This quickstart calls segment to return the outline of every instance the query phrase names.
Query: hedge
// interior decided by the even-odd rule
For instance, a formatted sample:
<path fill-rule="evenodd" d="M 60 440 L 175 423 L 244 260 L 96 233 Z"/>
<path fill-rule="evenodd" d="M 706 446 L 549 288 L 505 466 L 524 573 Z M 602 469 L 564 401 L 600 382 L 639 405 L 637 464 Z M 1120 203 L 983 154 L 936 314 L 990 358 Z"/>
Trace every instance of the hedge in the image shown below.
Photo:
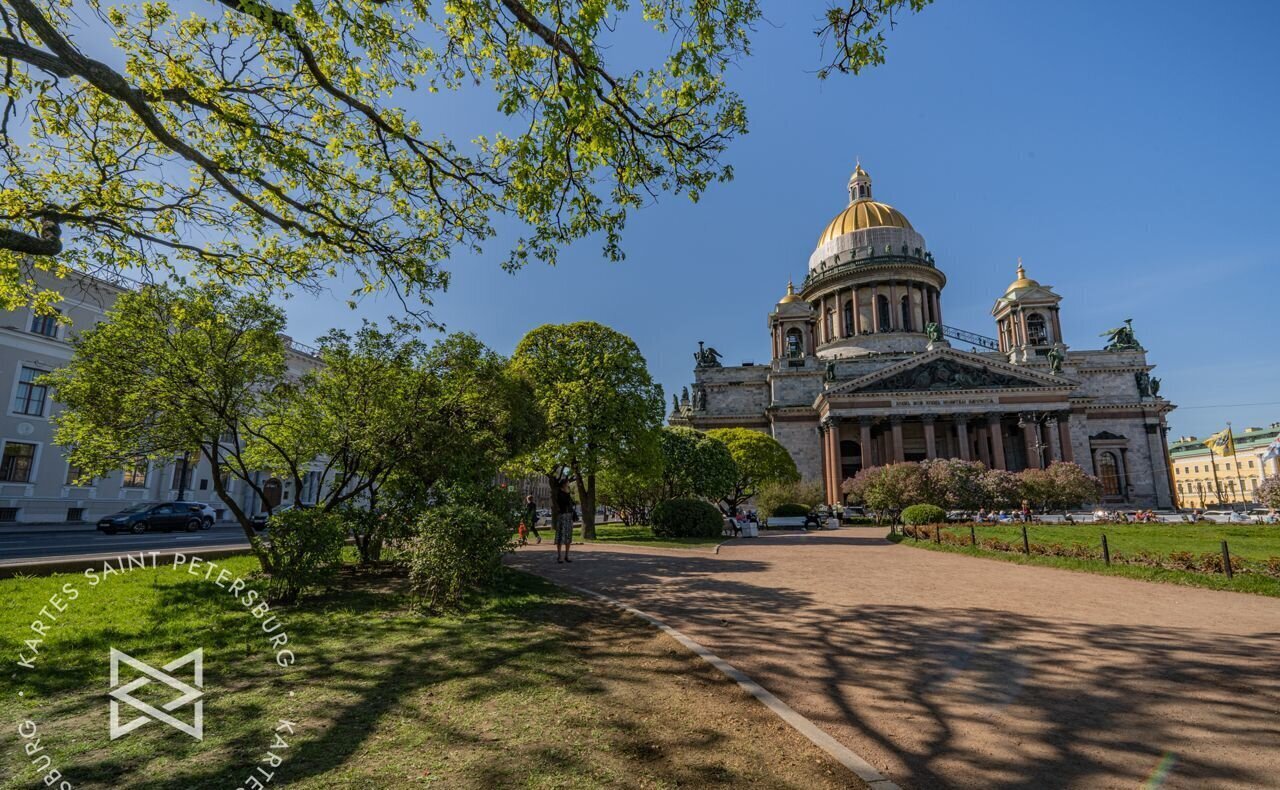
<path fill-rule="evenodd" d="M 651 513 L 650 524 L 653 534 L 657 537 L 671 538 L 684 537 L 718 537 L 723 533 L 724 517 L 717 508 L 704 500 L 694 499 L 673 499 L 659 503 Z"/>
<path fill-rule="evenodd" d="M 772 513 L 771 517 L 785 518 L 790 517 L 803 517 L 809 515 L 811 509 L 806 506 L 796 503 L 788 503 L 777 506 Z"/>
<path fill-rule="evenodd" d="M 905 508 L 901 514 L 901 520 L 904 524 L 915 525 L 942 523 L 946 522 L 946 512 L 939 506 L 928 504 L 917 504 Z"/>

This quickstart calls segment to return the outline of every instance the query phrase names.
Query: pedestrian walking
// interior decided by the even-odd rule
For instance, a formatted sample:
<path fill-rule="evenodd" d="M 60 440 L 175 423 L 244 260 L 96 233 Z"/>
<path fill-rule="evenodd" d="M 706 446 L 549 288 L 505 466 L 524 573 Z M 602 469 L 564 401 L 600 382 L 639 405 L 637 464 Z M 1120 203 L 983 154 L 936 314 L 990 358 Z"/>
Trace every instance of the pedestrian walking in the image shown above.
<path fill-rule="evenodd" d="M 554 493 L 557 509 L 559 514 L 555 530 L 555 538 L 557 563 L 570 562 L 569 552 L 572 541 L 574 522 L 576 518 L 576 511 L 575 504 L 569 491 L 569 481 L 562 481 Z M 563 547 L 563 557 L 561 552 Z"/>
<path fill-rule="evenodd" d="M 534 496 L 530 494 L 525 497 L 525 508 L 524 523 L 529 531 L 533 534 L 537 543 L 541 544 L 541 538 L 537 528 L 537 522 L 538 518 L 536 502 Z"/>

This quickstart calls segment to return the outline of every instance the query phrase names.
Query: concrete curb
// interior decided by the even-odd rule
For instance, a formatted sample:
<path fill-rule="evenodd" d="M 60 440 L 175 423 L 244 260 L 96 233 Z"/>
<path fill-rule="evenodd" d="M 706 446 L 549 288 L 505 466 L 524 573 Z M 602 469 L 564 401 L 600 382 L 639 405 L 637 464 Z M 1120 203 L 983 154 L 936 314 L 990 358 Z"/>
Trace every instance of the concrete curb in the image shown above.
<path fill-rule="evenodd" d="M 0 564 L 0 579 L 13 577 L 18 575 L 31 576 L 43 576 L 65 572 L 80 572 L 87 567 L 95 567 L 105 560 L 115 560 L 120 557 L 142 554 L 148 556 L 155 555 L 157 559 L 167 560 L 176 555 L 190 556 L 195 555 L 205 558 L 224 557 L 252 552 L 248 545 L 238 546 L 185 546 L 180 549 L 138 549 L 109 553 L 27 560 L 17 560 Z"/>
<path fill-rule="evenodd" d="M 710 664 L 766 706 L 787 724 L 858 776 L 873 790 L 902 790 L 863 758 L 822 730 L 810 720 L 800 714 L 744 673 L 725 661 L 697 642 L 653 616 L 596 591 L 574 585 L 568 585 L 572 590 L 603 601 L 650 623 Z"/>

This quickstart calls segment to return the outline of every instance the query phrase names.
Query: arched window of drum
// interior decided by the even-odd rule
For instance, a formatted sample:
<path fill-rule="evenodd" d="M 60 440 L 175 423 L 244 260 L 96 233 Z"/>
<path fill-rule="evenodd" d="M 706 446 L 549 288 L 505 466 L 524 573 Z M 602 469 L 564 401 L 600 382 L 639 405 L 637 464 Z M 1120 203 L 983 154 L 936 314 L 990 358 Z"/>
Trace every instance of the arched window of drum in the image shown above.
<path fill-rule="evenodd" d="M 913 331 L 913 327 L 911 317 L 911 308 L 909 296 L 903 295 L 900 300 L 901 324 L 903 331 Z"/>
<path fill-rule="evenodd" d="M 877 331 L 882 332 L 887 332 L 891 330 L 890 304 L 887 296 L 882 294 L 877 296 L 877 304 L 878 322 Z"/>
<path fill-rule="evenodd" d="M 1038 313 L 1031 313 L 1026 320 L 1027 324 L 1028 340 L 1031 345 L 1049 345 L 1049 339 L 1044 317 Z"/>
<path fill-rule="evenodd" d="M 1099 454 L 1099 474 L 1102 484 L 1104 496 L 1117 497 L 1122 495 L 1121 489 L 1118 464 L 1114 453 L 1110 451 L 1104 451 Z"/>
<path fill-rule="evenodd" d="M 846 301 L 843 306 L 843 324 L 845 336 L 852 336 L 854 329 L 853 306 L 851 301 Z"/>
<path fill-rule="evenodd" d="M 803 336 L 801 330 L 797 328 L 792 328 L 786 332 L 786 346 L 787 356 L 792 357 L 799 357 L 803 356 Z"/>

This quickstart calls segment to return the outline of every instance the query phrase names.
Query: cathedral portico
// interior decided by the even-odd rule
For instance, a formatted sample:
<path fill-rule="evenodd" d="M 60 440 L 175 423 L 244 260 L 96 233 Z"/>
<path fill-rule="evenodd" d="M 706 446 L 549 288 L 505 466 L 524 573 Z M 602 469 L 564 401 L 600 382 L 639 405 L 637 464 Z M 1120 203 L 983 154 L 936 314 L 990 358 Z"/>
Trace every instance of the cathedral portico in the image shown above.
<path fill-rule="evenodd" d="M 805 479 L 822 482 L 829 502 L 839 503 L 841 483 L 866 468 L 900 462 L 944 458 L 979 461 L 989 468 L 1017 471 L 1071 460 L 1102 479 L 1107 501 L 1142 506 L 1171 506 L 1173 499 L 1162 441 L 1171 404 L 1159 395 L 1159 384 L 1129 323 L 1108 332 L 1110 344 L 1099 350 L 1070 351 L 1063 341 L 1059 295 L 1029 276 L 1019 260 L 1015 278 L 991 308 L 997 339 L 950 329 L 942 325 L 941 295 L 947 281 L 921 236 L 899 210 L 872 199 L 870 176 L 859 165 L 849 183 L 849 205 L 824 228 L 799 290 L 790 284 L 769 317 L 772 357 L 770 365 L 721 366 L 715 355 L 698 354 L 692 395 L 675 400 L 670 422 L 701 428 L 740 426 L 767 431 L 788 449 Z M 990 350 L 961 351 L 950 346 L 943 334 Z"/>

